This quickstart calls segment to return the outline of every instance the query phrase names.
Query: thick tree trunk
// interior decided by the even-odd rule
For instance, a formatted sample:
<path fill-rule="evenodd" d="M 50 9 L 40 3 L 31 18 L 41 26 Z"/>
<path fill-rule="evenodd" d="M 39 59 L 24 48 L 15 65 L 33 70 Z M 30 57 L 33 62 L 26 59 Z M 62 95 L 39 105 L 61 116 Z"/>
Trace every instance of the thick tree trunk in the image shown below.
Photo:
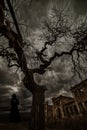
<path fill-rule="evenodd" d="M 17 55 L 18 61 L 19 66 L 21 67 L 21 72 L 22 70 L 25 76 L 23 82 L 26 88 L 33 94 L 32 109 L 32 117 L 31 126 L 31 130 L 44 130 L 44 119 L 45 121 L 44 112 L 44 96 L 45 88 L 44 86 L 40 86 L 35 83 L 33 74 L 33 70 L 29 70 L 27 66 L 27 62 L 26 59 L 22 46 L 22 41 L 23 43 L 22 39 L 16 37 L 19 35 L 15 33 L 12 29 L 7 26 L 9 25 L 4 25 L 4 22 L 2 27 L 1 25 L 0 28 L 0 33 L 4 36 L 9 40 L 9 43 L 11 43 L 11 46 L 14 50 Z"/>
<path fill-rule="evenodd" d="M 32 117 L 31 126 L 31 130 L 44 130 L 45 117 L 44 114 L 44 90 L 39 88 L 33 95 L 32 108 Z"/>
<path fill-rule="evenodd" d="M 5 26 L 4 26 L 2 35 L 3 34 L 13 45 L 14 51 L 15 51 L 17 55 L 19 60 L 19 64 L 20 66 L 22 71 L 24 72 L 25 76 L 24 80 L 23 81 L 25 86 L 33 95 L 32 110 L 32 117 L 31 130 L 44 130 L 44 119 L 45 121 L 44 114 L 44 93 L 46 89 L 45 86 L 40 86 L 35 83 L 33 74 L 33 70 L 29 70 L 27 67 L 27 64 L 24 52 L 23 51 L 23 50 L 20 45 L 21 43 L 18 41 L 16 41 L 14 36 L 11 30 L 9 32 L 7 31 Z"/>
<path fill-rule="evenodd" d="M 32 108 L 31 113 L 32 117 L 30 125 L 31 130 L 44 130 L 45 126 L 45 120 L 44 105 L 44 101 L 45 97 L 44 96 L 46 89 L 46 87 L 41 85 L 36 84 L 35 80 L 34 82 L 34 77 L 32 71 L 28 71 L 30 75 L 30 79 L 28 75 L 26 79 L 26 76 L 23 81 L 25 86 L 28 88 L 32 88 L 32 91 L 31 92 L 33 96 L 32 103 Z"/>
<path fill-rule="evenodd" d="M 21 68 L 22 72 L 23 71 L 25 75 L 25 77 L 23 81 L 25 86 L 33 95 L 32 110 L 32 117 L 31 130 L 44 130 L 44 119 L 45 121 L 44 114 L 44 96 L 45 88 L 44 86 L 40 86 L 35 83 L 33 74 L 33 70 L 29 70 L 27 67 L 27 64 L 25 55 L 23 50 L 20 45 L 21 43 L 18 41 L 16 41 L 12 31 L 10 29 L 9 33 L 6 27 L 7 26 L 4 26 L 3 31 L 3 33 L 2 34 L 11 42 L 15 52 L 16 52 L 17 55 L 19 60 L 19 64 Z"/>

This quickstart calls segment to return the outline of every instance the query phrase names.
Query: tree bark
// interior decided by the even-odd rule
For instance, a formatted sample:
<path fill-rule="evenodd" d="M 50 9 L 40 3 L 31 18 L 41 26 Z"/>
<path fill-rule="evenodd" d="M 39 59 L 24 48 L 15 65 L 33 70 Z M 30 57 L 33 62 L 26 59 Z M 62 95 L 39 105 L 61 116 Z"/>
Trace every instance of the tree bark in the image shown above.
<path fill-rule="evenodd" d="M 37 91 L 36 90 L 34 94 L 33 94 L 32 109 L 31 113 L 32 113 L 31 129 L 32 130 L 44 130 L 45 122 L 44 106 L 44 90 L 39 88 Z"/>

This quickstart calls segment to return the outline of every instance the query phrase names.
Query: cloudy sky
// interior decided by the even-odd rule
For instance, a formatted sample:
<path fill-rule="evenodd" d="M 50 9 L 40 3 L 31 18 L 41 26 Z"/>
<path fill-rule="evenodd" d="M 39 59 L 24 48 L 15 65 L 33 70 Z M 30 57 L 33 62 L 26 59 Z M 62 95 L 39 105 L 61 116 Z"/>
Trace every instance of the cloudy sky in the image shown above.
<path fill-rule="evenodd" d="M 81 16 L 85 17 L 85 16 L 87 13 L 87 0 L 63 0 L 31 0 L 30 4 L 29 1 L 30 0 L 20 0 L 18 4 L 18 8 L 20 13 L 20 18 L 17 20 L 21 19 L 21 21 L 25 22 L 28 26 L 27 30 L 27 34 L 25 34 L 27 41 L 28 43 L 28 39 L 31 40 L 32 43 L 35 48 L 38 49 L 44 41 L 40 41 L 39 38 L 39 33 L 41 33 L 40 27 L 42 22 L 48 15 L 50 9 L 54 6 L 59 9 L 68 10 L 71 12 L 71 17 L 75 20 L 76 20 Z M 80 81 L 77 77 L 75 82 L 75 80 L 72 80 L 72 75 L 73 75 L 71 70 L 72 68 L 71 61 L 69 57 L 63 57 L 59 59 L 57 57 L 52 64 L 51 67 L 43 76 L 39 75 L 35 75 L 35 80 L 37 83 L 46 85 L 48 91 L 46 93 L 46 99 L 48 100 L 52 97 L 58 96 L 58 94 L 71 95 L 70 90 L 69 92 L 70 87 L 77 83 L 81 82 Z M 27 104 L 27 102 L 31 103 L 31 93 L 25 88 L 24 87 L 21 81 L 23 75 L 20 70 L 16 71 L 16 70 L 17 69 L 7 68 L 6 60 L 1 58 L 0 59 L 0 100 L 1 104 L 8 105 L 10 101 L 11 97 L 11 96 L 13 93 L 17 93 L 18 96 L 21 103 L 22 104 Z M 31 51 L 33 54 L 33 52 L 32 48 L 28 48 L 32 50 L 28 50 L 27 49 L 26 55 L 28 55 L 28 52 Z M 27 59 L 29 63 L 30 61 L 29 56 Z M 26 32 L 22 32 L 22 34 L 24 33 Z M 49 54 L 51 53 L 50 51 Z"/>

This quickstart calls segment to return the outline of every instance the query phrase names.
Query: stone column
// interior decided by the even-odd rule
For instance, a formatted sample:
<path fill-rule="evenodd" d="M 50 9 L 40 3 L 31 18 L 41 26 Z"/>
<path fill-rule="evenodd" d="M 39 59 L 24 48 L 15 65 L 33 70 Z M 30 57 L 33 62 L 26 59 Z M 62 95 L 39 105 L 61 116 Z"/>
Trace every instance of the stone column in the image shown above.
<path fill-rule="evenodd" d="M 83 114 L 87 114 L 87 109 L 84 102 L 82 102 L 83 112 Z"/>
<path fill-rule="evenodd" d="M 48 114 L 48 102 L 46 102 L 45 107 L 45 121 L 47 124 Z"/>
<path fill-rule="evenodd" d="M 74 117 L 76 114 L 75 106 L 77 108 L 74 104 L 74 107 L 72 104 L 72 109 Z"/>
<path fill-rule="evenodd" d="M 57 116 L 56 107 L 55 103 L 54 105 L 53 103 L 53 120 L 55 121 Z"/>
<path fill-rule="evenodd" d="M 64 113 L 63 108 L 64 107 L 60 106 L 60 110 L 62 119 L 64 118 Z"/>
<path fill-rule="evenodd" d="M 69 107 L 68 108 L 69 116 L 71 116 L 71 111 Z"/>
<path fill-rule="evenodd" d="M 74 93 L 72 93 L 73 95 L 75 104 L 79 115 L 81 115 L 80 108 L 78 104 L 77 99 L 75 97 Z"/>
<path fill-rule="evenodd" d="M 86 109 L 85 103 L 83 101 L 82 103 L 83 109 Z"/>
<path fill-rule="evenodd" d="M 81 115 L 80 108 L 77 102 L 77 100 L 75 100 L 75 104 L 77 108 L 78 114 Z"/>

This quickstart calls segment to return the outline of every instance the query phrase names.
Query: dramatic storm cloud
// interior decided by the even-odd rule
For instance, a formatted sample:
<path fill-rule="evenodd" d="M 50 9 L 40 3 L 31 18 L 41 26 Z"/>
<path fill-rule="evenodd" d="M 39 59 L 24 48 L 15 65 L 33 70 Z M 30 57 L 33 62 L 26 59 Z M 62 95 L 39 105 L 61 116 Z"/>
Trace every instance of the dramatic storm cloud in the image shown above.
<path fill-rule="evenodd" d="M 17 74 L 11 74 L 7 71 L 0 68 L 0 84 L 3 85 L 11 85 L 15 84 L 15 83 L 18 78 Z"/>
<path fill-rule="evenodd" d="M 41 33 L 41 30 L 39 29 L 42 22 L 47 16 L 51 7 L 55 6 L 59 9 L 65 9 L 69 8 L 69 10 L 73 10 L 70 12 L 73 12 L 75 16 L 75 18 L 81 15 L 82 16 L 86 15 L 87 11 L 87 1 L 85 0 L 62 0 L 31 0 L 31 2 L 28 1 L 30 0 L 20 0 L 18 3 L 18 7 L 20 14 L 19 21 L 21 18 L 21 21 L 27 23 L 28 27 L 27 30 L 29 34 L 27 37 L 27 39 L 31 39 L 32 44 L 33 46 L 33 41 L 36 49 L 38 48 L 39 49 L 43 46 L 44 42 L 45 41 L 39 41 L 39 33 Z M 46 97 L 48 98 L 58 96 L 58 94 L 64 94 L 71 95 L 70 90 L 69 92 L 70 87 L 74 85 L 75 83 L 72 79 L 72 74 L 73 76 L 71 69 L 72 68 L 71 64 L 71 60 L 67 57 L 63 57 L 59 59 L 57 58 L 56 58 L 51 65 L 48 70 L 44 75 L 38 75 L 38 77 L 36 73 L 35 77 L 35 81 L 39 84 L 44 84 L 47 88 Z M 29 100 L 31 103 L 31 93 L 23 86 L 22 79 L 19 73 L 21 72 L 16 73 L 11 70 L 13 69 L 9 70 L 6 66 L 6 61 L 2 61 L 0 58 L 0 100 L 7 100 L 7 97 L 11 97 L 12 92 L 16 92 L 20 98 L 21 102 L 23 103 L 23 102 L 27 103 Z M 28 62 L 30 62 L 29 60 L 29 56 L 27 56 L 27 58 Z M 26 55 L 28 55 L 29 50 L 30 51 L 29 49 L 26 53 Z M 77 84 L 79 81 L 77 78 L 76 80 Z M 49 56 L 50 54 L 52 52 L 49 52 Z M 0 43 L 1 45 L 2 43 L 2 42 Z"/>

